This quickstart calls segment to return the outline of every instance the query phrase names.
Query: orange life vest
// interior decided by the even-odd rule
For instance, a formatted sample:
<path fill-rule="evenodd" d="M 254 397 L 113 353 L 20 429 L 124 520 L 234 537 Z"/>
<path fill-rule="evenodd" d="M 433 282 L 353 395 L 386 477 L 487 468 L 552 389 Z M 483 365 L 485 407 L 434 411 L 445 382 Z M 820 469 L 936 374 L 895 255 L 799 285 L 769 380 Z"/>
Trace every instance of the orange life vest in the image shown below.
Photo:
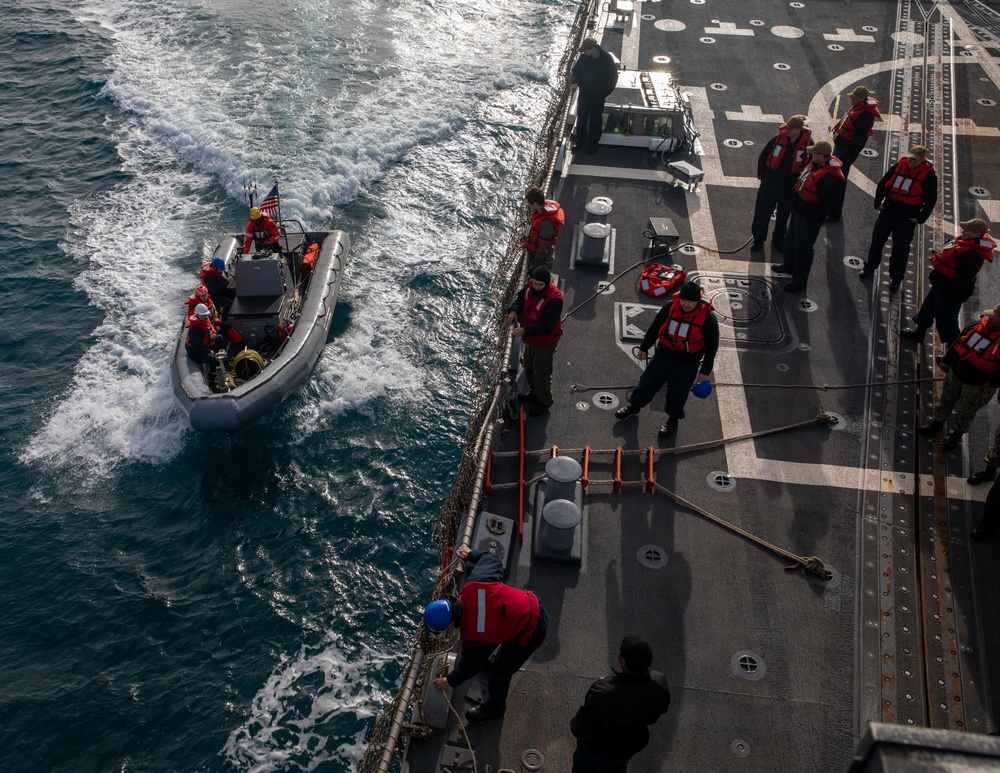
<path fill-rule="evenodd" d="M 958 338 L 953 345 L 956 354 L 965 362 L 986 373 L 993 373 L 1000 372 L 1000 330 L 991 330 L 987 324 L 988 317 L 983 315 L 979 323 Z"/>
<path fill-rule="evenodd" d="M 558 202 L 546 200 L 544 208 L 538 211 L 532 211 L 530 215 L 530 227 L 522 247 L 533 253 L 538 249 L 539 232 L 543 222 L 547 220 L 552 222 L 554 229 L 554 235 L 551 242 L 553 246 L 557 243 L 559 230 L 565 221 L 564 212 Z"/>
<path fill-rule="evenodd" d="M 204 304 L 208 309 L 212 317 L 218 317 L 218 313 L 214 304 L 210 296 L 205 299 L 198 298 L 196 294 L 192 294 L 185 302 L 186 309 L 189 317 L 194 314 L 194 310 L 198 304 Z"/>
<path fill-rule="evenodd" d="M 790 170 L 791 174 L 798 174 L 810 160 L 805 150 L 811 143 L 811 130 L 807 128 L 802 128 L 798 139 L 793 146 L 787 135 L 783 124 L 778 131 L 778 137 L 767 160 L 767 166 L 772 170 L 777 170 L 783 161 L 786 153 L 790 150 L 794 153 Z"/>
<path fill-rule="evenodd" d="M 980 256 L 980 265 L 976 273 L 981 269 L 984 262 L 993 262 L 996 243 L 987 233 L 986 234 L 973 240 L 959 238 L 947 243 L 930 257 L 932 268 L 949 279 L 955 279 L 957 272 L 956 258 L 959 255 L 974 249 Z"/>
<path fill-rule="evenodd" d="M 562 294 L 554 283 L 550 282 L 546 288 L 539 294 L 534 294 L 530 280 L 524 291 L 523 302 L 523 308 L 520 321 L 522 327 L 540 322 L 544 308 L 553 298 L 563 299 Z M 524 343 L 535 345 L 547 345 L 557 343 L 562 334 L 562 324 L 560 318 L 556 324 L 555 329 L 548 334 L 536 336 L 523 336 Z"/>
<path fill-rule="evenodd" d="M 667 350 L 697 353 L 704 349 L 705 344 L 704 327 L 708 314 L 715 308 L 702 296 L 695 308 L 689 312 L 685 312 L 681 306 L 680 291 L 673 294 L 668 315 L 658 334 L 659 341 Z"/>
<path fill-rule="evenodd" d="M 845 180 L 841 162 L 838 158 L 831 156 L 826 165 L 817 165 L 812 162 L 804 168 L 794 186 L 795 192 L 805 201 L 811 204 L 818 204 L 820 200 L 818 184 L 826 175 L 831 174 L 841 180 Z"/>
<path fill-rule="evenodd" d="M 892 176 L 888 182 L 885 189 L 886 197 L 900 204 L 917 206 L 923 203 L 925 198 L 925 191 L 924 184 L 928 174 L 933 170 L 933 165 L 925 159 L 915 169 L 910 169 L 907 156 L 897 163 Z"/>
<path fill-rule="evenodd" d="M 872 114 L 873 118 L 873 127 L 868 129 L 867 138 L 873 134 L 874 125 L 874 121 L 880 119 L 880 112 L 878 109 L 878 100 L 869 96 L 865 101 L 851 107 L 845 117 L 838 125 L 835 130 L 836 134 L 845 140 L 849 141 L 853 139 L 856 131 L 855 120 L 863 113 L 867 112 Z"/>
<path fill-rule="evenodd" d="M 501 582 L 466 582 L 461 590 L 462 615 L 460 625 L 460 632 L 462 640 L 500 644 L 513 642 L 521 646 L 528 644 L 539 620 L 539 602 L 534 593 L 513 588 Z"/>
<path fill-rule="evenodd" d="M 246 238 L 244 239 L 243 254 L 249 253 L 252 243 L 256 243 L 259 247 L 262 243 L 272 245 L 276 244 L 280 236 L 280 232 L 274 221 L 268 215 L 263 215 L 258 223 L 252 219 L 248 221 L 246 229 Z"/>
<path fill-rule="evenodd" d="M 186 341 L 186 345 L 192 348 L 196 348 L 200 337 L 200 346 L 206 348 L 211 348 L 214 346 L 216 331 L 214 324 L 211 318 L 203 320 L 196 315 L 191 315 L 186 326 L 188 330 Z"/>

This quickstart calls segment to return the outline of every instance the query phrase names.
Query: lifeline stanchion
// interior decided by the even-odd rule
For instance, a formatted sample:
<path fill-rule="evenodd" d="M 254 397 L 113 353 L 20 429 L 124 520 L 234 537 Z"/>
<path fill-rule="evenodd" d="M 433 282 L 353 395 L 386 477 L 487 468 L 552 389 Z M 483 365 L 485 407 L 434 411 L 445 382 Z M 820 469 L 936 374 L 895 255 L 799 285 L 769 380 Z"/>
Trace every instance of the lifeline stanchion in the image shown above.
<path fill-rule="evenodd" d="M 586 446 L 583 451 L 582 464 L 582 475 L 581 479 L 582 487 L 586 489 L 589 482 L 589 475 L 588 473 L 589 469 L 590 453 L 591 451 L 590 446 Z"/>
<path fill-rule="evenodd" d="M 655 484 L 654 464 L 655 458 L 655 452 L 654 447 L 650 446 L 647 452 L 647 474 L 646 491 L 652 491 Z"/>
<path fill-rule="evenodd" d="M 519 468 L 518 477 L 519 481 L 518 494 L 518 535 L 519 541 L 523 542 L 525 497 L 525 483 L 524 479 L 525 471 L 525 425 L 524 408 L 522 404 L 519 409 L 519 427 L 520 431 L 519 450 Z"/>
<path fill-rule="evenodd" d="M 620 445 L 616 450 L 614 464 L 614 490 L 617 491 L 621 489 L 622 485 L 621 468 L 623 449 Z"/>
<path fill-rule="evenodd" d="M 487 461 L 486 471 L 485 488 L 486 493 L 488 494 L 492 493 L 492 469 L 494 456 L 494 452 L 491 451 Z"/>

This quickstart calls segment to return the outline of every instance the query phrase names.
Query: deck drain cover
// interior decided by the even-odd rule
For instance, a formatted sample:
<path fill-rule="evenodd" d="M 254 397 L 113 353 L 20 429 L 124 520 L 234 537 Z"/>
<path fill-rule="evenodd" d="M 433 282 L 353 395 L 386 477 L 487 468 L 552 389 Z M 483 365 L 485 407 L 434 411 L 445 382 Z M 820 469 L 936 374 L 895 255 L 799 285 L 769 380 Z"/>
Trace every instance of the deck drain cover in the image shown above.
<path fill-rule="evenodd" d="M 867 25 L 862 27 L 862 30 L 870 33 L 878 31 L 878 28 L 873 26 Z"/>
<path fill-rule="evenodd" d="M 742 141 L 735 139 L 725 139 L 723 142 L 724 145 L 731 148 L 739 148 L 743 145 Z"/>
<path fill-rule="evenodd" d="M 586 411 L 590 409 L 590 404 L 584 401 L 580 401 L 576 403 L 576 408 L 580 411 Z"/>
<path fill-rule="evenodd" d="M 765 24 L 766 23 L 762 20 L 755 19 L 748 22 L 753 26 L 764 26 Z"/>
<path fill-rule="evenodd" d="M 774 63 L 774 68 L 781 71 L 786 71 L 791 69 L 790 65 L 786 63 L 779 63 Z"/>
<path fill-rule="evenodd" d="M 991 107 L 997 104 L 994 100 L 986 98 L 977 99 L 977 103 L 981 105 Z"/>
<path fill-rule="evenodd" d="M 845 256 L 843 259 L 844 264 L 850 268 L 855 269 L 861 268 L 864 262 L 860 257 L 854 256 Z"/>
<path fill-rule="evenodd" d="M 616 287 L 614 284 L 603 281 L 599 281 L 598 284 L 598 289 L 599 293 L 606 294 L 611 294 L 615 292 Z"/>
<path fill-rule="evenodd" d="M 647 568 L 654 569 L 660 569 L 667 565 L 668 561 L 668 555 L 665 549 L 659 546 L 653 545 L 644 545 L 637 550 L 637 558 L 640 564 Z"/>
<path fill-rule="evenodd" d="M 606 392 L 598 392 L 593 396 L 592 401 L 596 407 L 606 410 L 614 410 L 619 406 L 620 400 L 615 394 Z"/>
<path fill-rule="evenodd" d="M 837 52 L 845 50 L 844 49 L 844 47 L 838 44 L 831 44 L 827 46 L 829 50 Z"/>
<path fill-rule="evenodd" d="M 747 757 L 750 753 L 750 747 L 748 743 L 742 739 L 734 739 L 731 744 L 730 748 L 733 753 L 740 757 Z"/>
<path fill-rule="evenodd" d="M 720 83 L 713 83 L 709 85 L 711 89 L 719 91 L 724 91 L 728 88 L 726 84 Z"/>
<path fill-rule="evenodd" d="M 817 311 L 819 307 L 815 302 L 807 298 L 801 298 L 794 304 L 794 308 L 809 313 Z"/>
<path fill-rule="evenodd" d="M 716 42 L 715 39 L 709 36 L 699 38 L 700 42 L 707 44 L 712 44 Z"/>
<path fill-rule="evenodd" d="M 761 679 L 766 673 L 766 667 L 762 658 L 758 655 L 750 651 L 739 651 L 732 656 L 731 663 L 731 667 L 734 673 L 742 678 L 753 681 Z"/>
<path fill-rule="evenodd" d="M 541 770 L 544 760 L 543 755 L 537 750 L 533 749 L 529 749 L 522 752 L 521 762 L 525 770 L 530 771 L 537 771 Z"/>
<path fill-rule="evenodd" d="M 987 197 L 991 195 L 991 193 L 989 190 L 979 186 L 975 186 L 968 189 L 973 196 L 980 197 Z"/>
<path fill-rule="evenodd" d="M 866 148 L 861 151 L 861 155 L 869 158 L 878 156 L 878 152 L 871 148 Z"/>
<path fill-rule="evenodd" d="M 715 490 L 728 492 L 733 490 L 736 482 L 727 472 L 721 471 L 712 471 L 707 477 L 708 485 Z"/>

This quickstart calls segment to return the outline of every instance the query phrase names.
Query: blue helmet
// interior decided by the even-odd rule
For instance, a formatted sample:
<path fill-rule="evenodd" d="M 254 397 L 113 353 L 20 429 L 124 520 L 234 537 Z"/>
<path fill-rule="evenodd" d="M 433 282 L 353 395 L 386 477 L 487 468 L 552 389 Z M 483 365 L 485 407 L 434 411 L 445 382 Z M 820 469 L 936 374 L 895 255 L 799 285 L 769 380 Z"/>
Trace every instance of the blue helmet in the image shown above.
<path fill-rule="evenodd" d="M 711 395 L 712 391 L 712 383 L 708 379 L 697 383 L 691 387 L 691 391 L 696 397 L 704 399 Z"/>
<path fill-rule="evenodd" d="M 212 266 L 221 270 L 225 270 L 225 260 L 220 257 L 215 257 L 211 262 Z"/>
<path fill-rule="evenodd" d="M 450 625 L 452 618 L 452 606 L 449 600 L 442 598 L 431 602 L 424 611 L 423 615 L 423 619 L 426 626 L 433 631 L 443 631 Z"/>

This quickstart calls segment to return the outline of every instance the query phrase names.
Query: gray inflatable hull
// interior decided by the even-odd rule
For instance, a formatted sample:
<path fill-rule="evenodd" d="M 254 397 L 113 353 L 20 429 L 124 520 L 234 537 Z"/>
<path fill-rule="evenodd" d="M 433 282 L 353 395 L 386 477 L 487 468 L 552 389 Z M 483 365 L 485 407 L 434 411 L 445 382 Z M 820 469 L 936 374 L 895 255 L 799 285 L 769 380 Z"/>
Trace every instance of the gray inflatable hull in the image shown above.
<path fill-rule="evenodd" d="M 255 377 L 228 393 L 213 393 L 209 387 L 201 366 L 190 359 L 185 350 L 183 328 L 176 344 L 172 373 L 173 391 L 176 401 L 187 416 L 192 428 L 199 431 L 236 431 L 278 406 L 308 377 L 327 339 L 343 273 L 347 265 L 350 241 L 348 235 L 341 231 L 327 232 L 309 282 L 301 312 L 297 319 L 294 329 L 280 353 Z M 235 253 L 240 243 L 234 236 L 224 238 L 216 254 L 226 259 Z M 314 238 L 323 234 L 309 233 Z"/>

